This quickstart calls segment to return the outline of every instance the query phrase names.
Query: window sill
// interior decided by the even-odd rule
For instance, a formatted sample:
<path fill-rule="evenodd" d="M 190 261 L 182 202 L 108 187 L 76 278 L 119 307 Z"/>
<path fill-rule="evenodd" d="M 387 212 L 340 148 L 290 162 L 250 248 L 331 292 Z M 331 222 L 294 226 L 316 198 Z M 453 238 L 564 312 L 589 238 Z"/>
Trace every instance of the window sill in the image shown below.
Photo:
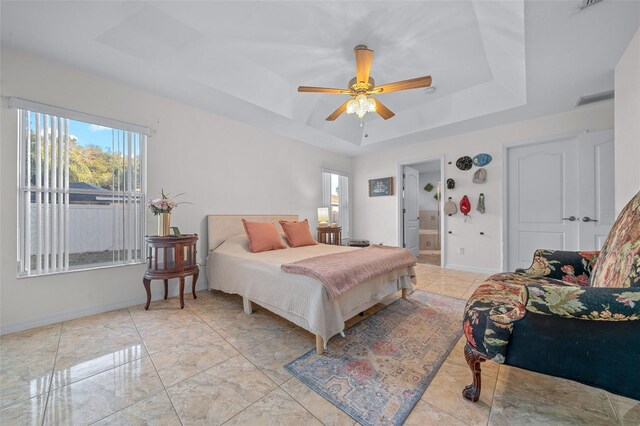
<path fill-rule="evenodd" d="M 62 271 L 54 271 L 45 273 L 35 274 L 18 274 L 17 277 L 19 280 L 24 279 L 44 277 L 48 276 L 81 272 L 85 272 L 97 270 L 118 268 L 123 267 L 137 266 L 146 264 L 146 261 L 141 261 L 137 262 L 110 264 L 106 264 L 98 266 L 88 267 L 79 267 Z"/>

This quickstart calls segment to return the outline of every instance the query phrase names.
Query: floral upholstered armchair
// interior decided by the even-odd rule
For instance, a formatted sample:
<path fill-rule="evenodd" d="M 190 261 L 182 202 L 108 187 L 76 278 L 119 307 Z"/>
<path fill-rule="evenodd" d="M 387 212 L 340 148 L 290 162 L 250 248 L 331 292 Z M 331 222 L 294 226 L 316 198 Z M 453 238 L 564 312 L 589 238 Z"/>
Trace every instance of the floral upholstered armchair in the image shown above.
<path fill-rule="evenodd" d="M 529 269 L 493 275 L 473 293 L 466 305 L 463 326 L 466 338 L 465 357 L 473 375 L 473 383 L 463 389 L 463 397 L 474 402 L 478 400 L 481 389 L 481 372 L 480 363 L 488 359 L 496 362 L 573 380 L 636 399 L 640 399 L 640 292 L 640 191 L 620 213 L 601 251 L 573 252 L 565 251 L 537 250 Z"/>

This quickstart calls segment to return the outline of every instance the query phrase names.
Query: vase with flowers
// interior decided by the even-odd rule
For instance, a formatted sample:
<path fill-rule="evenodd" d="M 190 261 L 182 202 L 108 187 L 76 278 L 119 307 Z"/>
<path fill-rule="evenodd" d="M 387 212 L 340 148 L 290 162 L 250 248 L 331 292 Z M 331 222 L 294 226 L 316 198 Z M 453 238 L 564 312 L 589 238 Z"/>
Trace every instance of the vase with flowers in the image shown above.
<path fill-rule="evenodd" d="M 169 236 L 170 230 L 171 212 L 178 204 L 175 199 L 184 193 L 179 194 L 172 198 L 169 198 L 169 194 L 165 194 L 162 188 L 161 193 L 161 198 L 153 199 L 149 199 L 147 202 L 148 207 L 155 216 L 158 216 L 158 236 Z"/>

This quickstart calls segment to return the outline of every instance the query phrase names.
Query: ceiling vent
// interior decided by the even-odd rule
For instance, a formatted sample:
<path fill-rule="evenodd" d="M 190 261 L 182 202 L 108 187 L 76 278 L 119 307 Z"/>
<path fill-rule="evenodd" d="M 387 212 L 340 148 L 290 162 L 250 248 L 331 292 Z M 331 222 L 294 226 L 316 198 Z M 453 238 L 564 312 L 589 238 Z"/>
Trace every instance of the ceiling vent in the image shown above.
<path fill-rule="evenodd" d="M 603 0 L 582 0 L 580 8 L 580 10 L 583 10 L 598 3 L 602 1 Z"/>
<path fill-rule="evenodd" d="M 608 91 L 602 92 L 584 96 L 580 97 L 576 103 L 576 107 L 580 107 L 586 105 L 595 103 L 612 99 L 614 98 L 614 90 L 610 90 Z"/>

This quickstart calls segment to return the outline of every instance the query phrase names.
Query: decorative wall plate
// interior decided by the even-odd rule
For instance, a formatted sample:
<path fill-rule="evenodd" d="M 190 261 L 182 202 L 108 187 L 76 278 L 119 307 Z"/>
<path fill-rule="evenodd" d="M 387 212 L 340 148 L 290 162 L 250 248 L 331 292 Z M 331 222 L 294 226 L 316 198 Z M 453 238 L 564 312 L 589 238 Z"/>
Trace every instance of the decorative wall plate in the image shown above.
<path fill-rule="evenodd" d="M 456 167 L 461 170 L 465 171 L 471 169 L 473 164 L 473 160 L 468 156 L 464 156 L 459 158 L 456 162 Z"/>
<path fill-rule="evenodd" d="M 482 167 L 488 164 L 492 161 L 492 156 L 488 154 L 484 153 L 481 153 L 476 155 L 473 159 L 473 165 L 480 167 Z"/>

